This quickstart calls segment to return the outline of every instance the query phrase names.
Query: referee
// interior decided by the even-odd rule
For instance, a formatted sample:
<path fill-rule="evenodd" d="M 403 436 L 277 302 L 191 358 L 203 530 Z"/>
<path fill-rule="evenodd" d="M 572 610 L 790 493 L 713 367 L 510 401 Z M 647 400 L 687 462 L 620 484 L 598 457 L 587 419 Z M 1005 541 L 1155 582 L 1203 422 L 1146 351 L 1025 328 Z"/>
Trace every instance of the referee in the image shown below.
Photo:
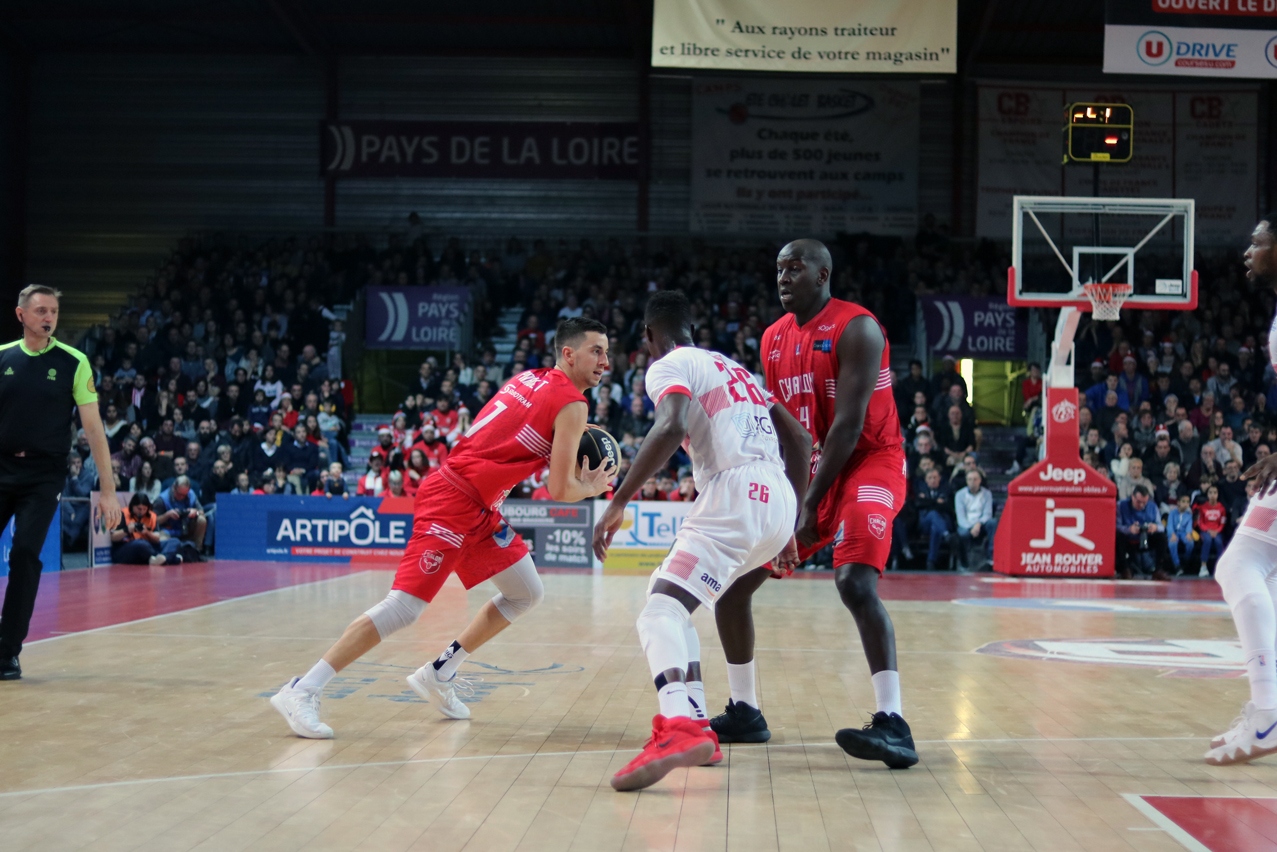
<path fill-rule="evenodd" d="M 44 285 L 29 285 L 20 292 L 16 314 L 23 328 L 23 338 L 0 346 L 0 530 L 16 516 L 7 587 L 0 616 L 0 680 L 17 680 L 21 675 L 18 656 L 28 632 L 42 570 L 40 553 L 59 502 L 66 474 L 76 405 L 101 479 L 101 506 L 107 530 L 116 528 L 121 515 L 111 475 L 110 453 L 99 411 L 91 367 L 83 354 L 53 338 L 58 320 L 60 291 Z"/>

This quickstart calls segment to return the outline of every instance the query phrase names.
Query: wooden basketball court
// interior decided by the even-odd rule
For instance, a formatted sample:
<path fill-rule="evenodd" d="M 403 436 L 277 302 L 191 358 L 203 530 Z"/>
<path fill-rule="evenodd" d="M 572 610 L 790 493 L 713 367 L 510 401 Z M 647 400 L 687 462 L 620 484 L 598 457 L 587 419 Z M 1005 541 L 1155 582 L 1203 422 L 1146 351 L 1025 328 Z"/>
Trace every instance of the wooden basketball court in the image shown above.
<path fill-rule="evenodd" d="M 645 577 L 549 574 L 545 605 L 467 661 L 461 672 L 483 677 L 469 722 L 447 721 L 412 693 L 402 679 L 451 640 L 491 590 L 450 584 L 422 620 L 337 677 L 326 693 L 323 716 L 337 731 L 332 742 L 296 739 L 266 700 L 290 675 L 303 673 L 352 617 L 384 597 L 390 572 L 223 562 L 175 569 L 120 567 L 47 576 L 20 682 L 0 683 L 0 836 L 4 850 L 371 849 L 487 850 L 724 849 L 1140 850 L 1277 848 L 1277 760 L 1217 769 L 1200 762 L 1209 736 L 1225 728 L 1248 696 L 1233 625 L 1213 583 L 1015 582 L 987 576 L 888 575 L 882 586 L 897 629 L 905 707 L 922 760 L 907 772 L 851 760 L 832 742 L 835 729 L 867 723 L 873 695 L 854 629 L 826 575 L 768 583 L 757 607 L 760 694 L 774 737 L 767 746 L 726 746 L 722 766 L 678 771 L 639 795 L 615 793 L 607 779 L 641 748 L 657 705 L 632 622 L 643 604 Z M 711 617 L 697 613 L 710 707 L 726 702 L 724 669 Z"/>

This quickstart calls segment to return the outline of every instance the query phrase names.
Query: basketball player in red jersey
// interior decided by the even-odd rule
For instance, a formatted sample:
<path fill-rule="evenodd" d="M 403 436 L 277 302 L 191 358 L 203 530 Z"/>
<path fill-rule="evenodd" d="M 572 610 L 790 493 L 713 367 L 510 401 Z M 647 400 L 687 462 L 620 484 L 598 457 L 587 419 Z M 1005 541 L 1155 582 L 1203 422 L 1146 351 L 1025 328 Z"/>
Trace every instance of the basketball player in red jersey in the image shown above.
<path fill-rule="evenodd" d="M 877 593 L 877 584 L 890 552 L 892 521 L 906 498 L 905 456 L 891 385 L 889 350 L 881 323 L 864 307 L 830 297 L 832 261 L 827 248 L 819 241 L 803 239 L 784 246 L 777 259 L 777 281 L 781 304 L 788 314 L 763 333 L 761 348 L 768 388 L 813 436 L 813 475 L 803 501 L 795 534 L 801 560 L 833 541 L 836 587 L 856 622 L 869 666 L 877 705 L 869 726 L 839 730 L 835 739 L 846 752 L 861 759 L 881 760 L 893 768 L 905 768 L 918 762 L 910 730 L 902 716 L 893 624 Z M 759 568 L 729 588 L 716 607 L 716 621 L 728 663 L 732 702 L 710 723 L 722 742 L 761 742 L 770 736 L 753 696 L 753 625 L 749 597 L 772 572 Z"/>
<path fill-rule="evenodd" d="M 549 465 L 548 488 L 554 500 L 572 502 L 603 495 L 617 471 L 612 467 L 589 468 L 586 458 L 576 470 L 580 442 L 587 425 L 587 404 L 582 391 L 596 386 L 609 365 L 606 327 L 594 320 L 578 318 L 561 321 L 556 332 L 557 362 L 554 368 L 524 371 L 507 382 L 482 409 L 441 468 L 422 485 L 415 498 L 413 531 L 387 598 L 352 622 L 338 640 L 304 677 L 291 679 L 270 701 L 299 737 L 332 738 L 333 730 L 319 719 L 320 694 L 332 677 L 396 631 L 415 623 L 450 574 L 456 573 L 468 590 L 490 578 L 499 591 L 440 657 L 407 677 L 410 687 L 450 719 L 470 718 L 469 708 L 456 696 L 470 687 L 454 674 L 465 658 L 542 600 L 543 588 L 525 542 L 505 523 L 499 508 L 513 486 Z"/>

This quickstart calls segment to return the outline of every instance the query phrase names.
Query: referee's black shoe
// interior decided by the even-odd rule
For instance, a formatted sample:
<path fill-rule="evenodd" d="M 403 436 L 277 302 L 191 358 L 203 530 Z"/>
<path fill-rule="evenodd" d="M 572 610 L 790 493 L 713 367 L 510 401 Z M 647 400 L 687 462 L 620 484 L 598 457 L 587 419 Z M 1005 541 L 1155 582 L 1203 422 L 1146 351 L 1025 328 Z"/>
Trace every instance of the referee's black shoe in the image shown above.
<path fill-rule="evenodd" d="M 860 729 L 850 728 L 839 730 L 835 738 L 839 746 L 851 756 L 866 760 L 881 760 L 889 767 L 895 769 L 907 768 L 917 763 L 919 758 L 915 750 L 909 726 L 902 717 L 894 713 L 876 712 L 871 722 Z"/>
<path fill-rule="evenodd" d="M 18 656 L 0 658 L 0 680 L 15 680 L 21 678 L 21 670 Z"/>
<path fill-rule="evenodd" d="M 710 720 L 710 727 L 718 737 L 720 743 L 763 743 L 768 741 L 771 735 L 764 717 L 760 710 L 742 702 L 729 701 L 724 712 Z"/>

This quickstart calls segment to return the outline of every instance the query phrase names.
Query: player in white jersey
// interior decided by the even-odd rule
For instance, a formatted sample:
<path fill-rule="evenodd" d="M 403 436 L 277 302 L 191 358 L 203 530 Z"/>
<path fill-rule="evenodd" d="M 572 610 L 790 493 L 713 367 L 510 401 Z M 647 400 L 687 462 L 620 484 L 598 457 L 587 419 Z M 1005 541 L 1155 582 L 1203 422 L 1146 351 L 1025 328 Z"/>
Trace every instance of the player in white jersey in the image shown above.
<path fill-rule="evenodd" d="M 690 455 L 698 496 L 663 563 L 652 575 L 646 604 L 636 623 L 658 694 L 661 713 L 654 717 L 652 736 L 642 753 L 615 775 L 611 785 L 619 791 L 649 787 L 674 768 L 721 761 L 717 741 L 709 727 L 700 672 L 699 640 L 689 616 L 700 604 L 711 605 L 736 578 L 779 557 L 784 564 L 798 561 L 793 537 L 798 507 L 809 480 L 810 435 L 743 367 L 722 355 L 694 348 L 690 306 L 681 291 L 659 291 L 648 298 L 645 337 L 653 362 L 645 375 L 647 393 L 656 401 L 656 422 L 594 531 L 593 550 L 602 560 L 621 525 L 626 505 L 647 478 L 664 466 L 681 443 Z"/>
<path fill-rule="evenodd" d="M 1258 461 L 1243 474 L 1255 491 L 1228 548 L 1218 564 L 1215 575 L 1233 615 L 1246 663 L 1252 697 L 1229 731 L 1214 738 L 1205 757 L 1207 764 L 1226 765 L 1245 762 L 1277 752 L 1277 668 L 1273 662 L 1277 647 L 1277 519 L 1277 455 L 1271 455 Z M 1277 216 L 1267 216 L 1253 231 L 1251 244 L 1244 256 L 1248 279 L 1268 284 L 1277 290 Z M 1277 369 L 1277 318 L 1269 331 L 1269 357 Z"/>

